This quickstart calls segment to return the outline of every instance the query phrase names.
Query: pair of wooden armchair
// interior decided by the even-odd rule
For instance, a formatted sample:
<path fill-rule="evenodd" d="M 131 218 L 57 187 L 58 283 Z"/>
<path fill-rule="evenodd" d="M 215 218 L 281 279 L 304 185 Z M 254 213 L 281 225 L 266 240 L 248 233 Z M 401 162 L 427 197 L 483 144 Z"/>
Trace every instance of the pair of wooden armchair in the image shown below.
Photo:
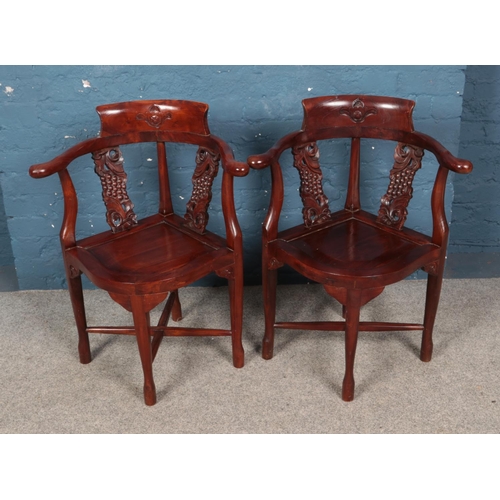
<path fill-rule="evenodd" d="M 265 154 L 250 157 L 246 163 L 236 161 L 227 143 L 210 133 L 207 121 L 208 105 L 198 102 L 170 100 L 128 102 L 99 106 L 97 110 L 101 121 L 101 135 L 76 145 L 51 161 L 30 167 L 30 175 L 37 179 L 58 173 L 63 188 L 65 207 L 60 237 L 69 290 L 78 332 L 80 362 L 91 362 L 90 333 L 136 335 L 144 376 L 144 398 L 147 406 L 157 403 L 152 364 L 164 336 L 230 336 L 232 340 L 233 364 L 239 369 L 244 363 L 242 340 L 243 284 L 242 236 L 235 211 L 233 180 L 248 174 L 250 168 L 259 169 L 270 167 L 272 179 L 270 207 L 264 223 L 262 252 L 265 329 L 262 354 L 266 360 L 272 357 L 275 328 L 345 331 L 346 368 L 342 391 L 342 400 L 351 401 L 354 395 L 353 370 L 358 331 L 423 330 L 421 361 L 430 361 L 432 353 L 432 332 L 440 295 L 448 234 L 444 198 L 448 172 L 467 173 L 473 168 L 470 162 L 456 158 L 435 140 L 414 130 L 412 120 L 413 101 L 386 97 L 349 95 L 312 98 L 303 101 L 304 119 L 302 129 L 287 135 Z M 275 322 L 277 269 L 286 264 L 311 280 L 321 283 L 327 292 L 342 304 L 345 321 L 325 322 Z M 178 290 L 213 272 L 229 281 L 231 330 L 198 329 L 170 326 L 169 320 L 179 321 L 182 317 Z M 360 307 L 383 292 L 384 287 L 403 279 L 418 269 L 428 272 L 424 324 L 359 322 Z M 139 221 L 127 192 L 127 180 L 121 146 L 135 143 L 155 143 L 157 151 L 159 212 Z M 91 155 L 100 181 L 110 230 L 78 240 L 76 234 L 78 200 L 67 166 L 82 155 Z M 378 214 L 362 211 L 360 201 L 360 141 L 365 138 L 397 142 L 387 193 L 383 194 Z M 350 140 L 350 164 L 345 209 L 332 213 L 323 190 L 318 142 L 341 138 Z M 414 174 L 421 166 L 425 149 L 433 153 L 439 163 L 431 198 L 433 225 L 432 235 L 428 236 L 404 227 Z M 182 216 L 174 213 L 170 190 L 166 148 L 170 142 L 198 145 L 191 197 Z M 82 273 L 131 313 L 134 325 L 129 327 L 87 326 L 81 279 Z M 284 187 L 280 155 L 290 148 L 294 166 L 299 172 L 304 223 L 279 233 L 278 225 L 284 197 Z M 207 230 L 208 209 L 212 196 L 212 185 L 221 165 L 222 169 L 221 205 L 226 229 L 225 238 Z M 150 325 L 149 312 L 166 299 L 158 325 Z"/>

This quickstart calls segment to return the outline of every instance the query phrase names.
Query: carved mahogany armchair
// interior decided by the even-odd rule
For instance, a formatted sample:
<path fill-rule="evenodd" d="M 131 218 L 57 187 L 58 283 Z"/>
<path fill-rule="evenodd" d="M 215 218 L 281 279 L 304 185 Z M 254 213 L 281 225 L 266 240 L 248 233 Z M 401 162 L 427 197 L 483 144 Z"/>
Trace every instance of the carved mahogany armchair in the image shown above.
<path fill-rule="evenodd" d="M 96 107 L 101 121 L 100 136 L 80 143 L 49 162 L 31 166 L 31 177 L 40 178 L 57 173 L 62 184 L 65 207 L 60 237 L 69 290 L 79 337 L 78 349 L 81 363 L 88 363 L 92 360 L 88 333 L 136 335 L 144 376 L 144 398 L 147 405 L 156 404 L 156 392 L 153 377 L 152 364 L 164 336 L 232 336 L 233 366 L 240 368 L 245 363 L 242 341 L 243 272 L 242 259 L 242 238 L 236 215 L 233 194 L 233 177 L 247 175 L 249 168 L 247 164 L 236 162 L 228 145 L 210 133 L 207 121 L 208 106 L 203 103 L 174 100 L 158 100 L 117 103 Z M 168 325 L 170 314 L 175 322 L 181 320 L 181 307 L 177 290 L 213 272 L 229 281 L 231 330 L 182 328 Z M 159 213 L 139 220 L 127 192 L 127 178 L 120 146 L 135 143 L 156 143 L 159 193 Z M 78 157 L 90 154 L 101 182 L 107 222 L 110 230 L 78 240 L 75 235 L 78 207 L 77 195 L 67 167 Z M 199 145 L 192 182 L 192 194 L 183 217 L 174 213 L 169 184 L 166 149 L 166 142 Z M 81 279 L 82 272 L 98 287 L 107 291 L 113 300 L 132 313 L 134 327 L 87 326 Z M 225 238 L 207 231 L 208 209 L 212 194 L 212 185 L 220 164 L 222 168 L 221 202 L 226 232 Z M 150 325 L 150 311 L 167 298 L 158 326 Z"/>
<path fill-rule="evenodd" d="M 274 332 L 275 328 L 332 331 L 345 331 L 346 366 L 342 389 L 342 400 L 351 401 L 355 395 L 353 370 L 358 331 L 390 331 L 423 330 L 420 359 L 430 362 L 433 348 L 432 334 L 441 288 L 448 235 L 444 204 L 446 182 L 449 171 L 465 174 L 472 170 L 472 163 L 456 158 L 434 139 L 414 130 L 412 121 L 413 101 L 386 97 L 346 95 L 311 98 L 303 101 L 304 116 L 302 129 L 284 136 L 266 154 L 251 156 L 248 160 L 250 166 L 256 169 L 271 167 L 272 189 L 269 209 L 263 227 L 263 287 L 265 310 L 265 330 L 262 353 L 263 359 L 271 359 L 273 355 Z M 322 284 L 327 293 L 341 303 L 344 321 L 276 322 L 276 299 L 277 269 L 285 264 L 309 279 Z M 428 274 L 424 324 L 360 322 L 360 308 L 381 293 L 386 286 L 403 279 L 421 268 Z M 366 138 L 397 142 L 387 192 L 382 196 L 378 213 L 374 215 L 360 208 L 360 141 Z M 345 208 L 333 213 L 324 194 L 317 141 L 350 138 L 350 164 Z M 421 166 L 424 150 L 431 152 L 439 164 L 431 197 L 433 230 L 431 236 L 406 228 L 407 208 L 413 192 L 412 183 L 415 174 Z M 284 199 L 284 185 L 280 156 L 288 148 L 292 151 L 294 165 L 300 176 L 300 194 L 303 204 L 303 224 L 278 232 L 278 223 Z"/>

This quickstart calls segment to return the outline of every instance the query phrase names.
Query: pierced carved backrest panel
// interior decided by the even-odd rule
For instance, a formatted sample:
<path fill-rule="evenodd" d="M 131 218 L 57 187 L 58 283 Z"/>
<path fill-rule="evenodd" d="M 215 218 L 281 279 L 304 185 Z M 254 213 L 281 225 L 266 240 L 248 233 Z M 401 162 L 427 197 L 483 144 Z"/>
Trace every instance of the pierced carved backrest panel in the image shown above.
<path fill-rule="evenodd" d="M 209 218 L 208 211 L 209 206 L 212 196 L 212 184 L 218 172 L 220 159 L 220 155 L 205 148 L 200 147 L 197 152 L 196 159 L 196 167 L 192 179 L 193 189 L 191 197 L 186 206 L 186 212 L 184 218 L 188 227 L 202 235 L 205 231 Z"/>
<path fill-rule="evenodd" d="M 208 105 L 200 102 L 177 100 L 147 100 L 143 101 L 134 101 L 103 105 L 96 108 L 101 120 L 101 137 L 134 132 L 150 132 L 161 131 L 186 132 L 204 135 L 210 135 L 207 118 Z"/>
<path fill-rule="evenodd" d="M 308 143 L 293 147 L 292 152 L 294 159 L 294 166 L 298 169 L 301 183 L 299 192 L 303 203 L 303 212 L 304 225 L 308 228 L 325 222 L 330 219 L 331 213 L 328 204 L 328 200 L 323 191 L 322 180 L 322 173 L 319 162 L 319 149 L 315 142 Z"/>
<path fill-rule="evenodd" d="M 95 165 L 95 172 L 99 175 L 101 182 L 103 199 L 107 210 L 106 215 L 107 222 L 110 226 L 113 233 L 129 229 L 137 224 L 137 217 L 133 210 L 134 206 L 128 196 L 126 186 L 127 180 L 127 176 L 123 168 L 124 160 L 119 147 L 113 147 L 100 150 L 91 154 Z"/>
<path fill-rule="evenodd" d="M 399 230 L 404 226 L 408 213 L 407 208 L 412 196 L 413 191 L 412 184 L 416 171 L 421 168 L 421 162 L 424 154 L 424 150 L 414 146 L 398 143 L 396 147 L 394 156 L 395 162 L 390 174 L 390 181 L 387 193 L 381 198 L 381 205 L 378 214 L 377 222 Z"/>
<path fill-rule="evenodd" d="M 326 96 L 307 99 L 302 101 L 304 112 L 303 130 L 310 131 L 339 127 L 353 127 L 357 126 L 374 128 L 403 130 L 409 132 L 413 131 L 412 111 L 416 102 L 409 100 L 389 97 L 360 95 L 342 95 L 340 96 Z"/>

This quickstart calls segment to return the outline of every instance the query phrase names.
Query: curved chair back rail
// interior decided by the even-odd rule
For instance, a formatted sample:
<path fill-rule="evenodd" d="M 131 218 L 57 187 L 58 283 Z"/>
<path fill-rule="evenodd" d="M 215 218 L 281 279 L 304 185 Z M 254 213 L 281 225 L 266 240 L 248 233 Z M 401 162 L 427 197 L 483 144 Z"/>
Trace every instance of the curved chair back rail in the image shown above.
<path fill-rule="evenodd" d="M 242 238 L 234 204 L 233 177 L 246 175 L 250 169 L 247 164 L 236 161 L 228 144 L 210 133 L 207 120 L 208 106 L 203 103 L 176 100 L 136 101 L 104 105 L 96 108 L 101 120 L 100 136 L 79 143 L 50 161 L 32 166 L 29 174 L 37 179 L 58 173 L 64 196 L 64 213 L 60 236 L 69 290 L 79 337 L 80 362 L 87 363 L 92 360 L 88 333 L 136 334 L 144 375 L 144 398 L 147 405 L 156 404 L 156 391 L 153 378 L 152 365 L 163 336 L 198 335 L 204 336 L 225 335 L 232 337 L 233 365 L 243 367 L 244 357 L 241 339 L 242 329 L 243 283 Z M 171 315 L 174 322 L 182 319 L 178 289 L 213 272 L 228 280 L 230 299 L 230 328 L 224 330 L 207 328 L 181 328 L 167 325 Z M 127 190 L 127 178 L 121 146 L 144 142 L 156 143 L 157 155 L 159 202 L 158 213 L 139 220 Z M 76 227 L 78 208 L 77 194 L 68 167 L 74 160 L 87 154 L 100 180 L 107 221 L 111 230 L 77 240 Z M 171 198 L 166 143 L 180 143 L 198 145 L 198 150 L 193 161 L 192 193 L 183 216 L 175 214 Z M 112 299 L 132 313 L 134 326 L 121 327 L 87 326 L 81 279 L 82 272 L 97 286 L 107 291 Z M 212 184 L 221 166 L 222 170 L 222 184 L 220 201 L 226 229 L 225 238 L 207 230 L 209 205 L 212 201 Z M 150 326 L 149 311 L 167 298 L 158 326 Z"/>
<path fill-rule="evenodd" d="M 346 331 L 346 369 L 342 392 L 343 399 L 348 402 L 354 398 L 354 381 L 353 370 L 358 331 L 423 330 L 421 357 L 422 361 L 430 361 L 432 353 L 432 332 L 438 304 L 445 261 L 448 232 L 444 201 L 448 171 L 465 174 L 472 170 L 471 162 L 455 157 L 434 138 L 414 130 L 412 116 L 415 103 L 410 100 L 379 96 L 344 95 L 319 97 L 303 100 L 304 117 L 302 128 L 283 137 L 267 152 L 248 157 L 248 165 L 255 169 L 270 167 L 272 180 L 270 204 L 263 227 L 263 287 L 265 310 L 265 333 L 263 341 L 263 357 L 268 360 L 273 356 L 274 328 L 291 328 Z M 307 278 L 322 284 L 326 292 L 341 303 L 344 321 L 318 322 L 314 321 L 276 322 L 276 301 L 277 269 L 286 264 Z M 420 268 L 429 273 L 424 324 L 359 322 L 360 307 L 381 293 L 384 287 L 407 277 Z M 378 213 L 374 214 L 362 210 L 360 197 L 361 143 L 365 139 L 377 139 L 397 142 L 394 157 L 388 166 L 389 174 L 387 192 L 382 196 Z M 332 140 L 350 137 L 351 145 L 347 191 L 344 209 L 333 213 L 323 190 L 323 178 L 318 141 Z M 431 196 L 433 230 L 430 236 L 405 227 L 409 202 L 413 195 L 413 180 L 421 166 L 425 151 L 432 153 L 439 163 Z M 278 225 L 285 195 L 280 155 L 290 149 L 299 175 L 299 191 L 302 201 L 303 224 L 279 232 Z"/>

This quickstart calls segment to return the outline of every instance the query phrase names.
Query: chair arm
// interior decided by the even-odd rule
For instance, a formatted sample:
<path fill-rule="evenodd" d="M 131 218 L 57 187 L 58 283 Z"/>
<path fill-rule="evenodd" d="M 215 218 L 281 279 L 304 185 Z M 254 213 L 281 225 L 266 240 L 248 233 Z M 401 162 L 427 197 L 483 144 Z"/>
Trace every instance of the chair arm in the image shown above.
<path fill-rule="evenodd" d="M 420 139 L 420 144 L 419 145 L 432 152 L 436 157 L 439 163 L 439 164 L 456 173 L 461 174 L 467 174 L 471 172 L 473 168 L 472 163 L 468 160 L 457 158 L 449 152 L 446 148 L 433 138 L 425 134 L 418 132 L 413 132 L 412 134 Z"/>
<path fill-rule="evenodd" d="M 273 162 L 278 160 L 283 151 L 293 146 L 294 142 L 298 135 L 302 133 L 302 131 L 295 131 L 281 138 L 273 147 L 263 154 L 248 156 L 247 162 L 250 167 L 256 169 L 261 169 L 270 166 Z"/>
<path fill-rule="evenodd" d="M 242 177 L 247 175 L 249 172 L 249 166 L 245 163 L 234 160 L 228 160 L 227 162 L 222 161 L 223 167 L 226 171 L 234 176 Z"/>
<path fill-rule="evenodd" d="M 38 164 L 32 165 L 29 170 L 30 176 L 34 178 L 44 178 L 59 172 L 67 168 L 70 163 L 77 158 L 98 149 L 99 138 L 89 139 L 78 144 L 72 147 L 60 155 L 50 161 Z"/>
<path fill-rule="evenodd" d="M 246 176 L 249 172 L 249 167 L 246 163 L 237 161 L 234 158 L 233 152 L 227 143 L 220 138 L 212 135 L 211 138 L 216 144 L 218 148 L 221 155 L 222 163 L 224 170 L 234 176 L 241 177 Z"/>
<path fill-rule="evenodd" d="M 272 164 L 274 160 L 277 155 L 272 149 L 267 152 L 259 155 L 253 155 L 248 158 L 247 162 L 250 167 L 256 169 L 261 169 L 267 167 Z"/>

